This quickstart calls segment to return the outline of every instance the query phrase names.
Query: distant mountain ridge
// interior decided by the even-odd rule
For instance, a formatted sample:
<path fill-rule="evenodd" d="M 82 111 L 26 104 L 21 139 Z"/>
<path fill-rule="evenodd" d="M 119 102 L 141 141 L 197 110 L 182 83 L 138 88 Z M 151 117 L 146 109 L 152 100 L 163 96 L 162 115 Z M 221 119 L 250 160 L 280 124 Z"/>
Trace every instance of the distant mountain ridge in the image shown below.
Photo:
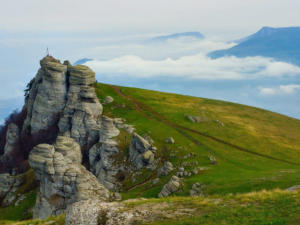
<path fill-rule="evenodd" d="M 149 40 L 154 41 L 165 41 L 171 39 L 175 39 L 185 37 L 190 37 L 198 39 L 204 39 L 204 35 L 199 32 L 184 32 L 180 33 L 174 33 L 174 34 L 158 36 L 151 39 Z"/>
<path fill-rule="evenodd" d="M 261 56 L 274 58 L 276 60 L 292 63 L 296 65 L 300 65 L 300 27 L 273 28 L 271 27 L 264 27 L 254 34 L 242 39 L 237 41 L 238 45 L 228 49 L 215 51 L 208 54 L 211 58 L 218 58 L 226 56 L 246 57 L 249 56 Z"/>
<path fill-rule="evenodd" d="M 92 61 L 94 59 L 87 58 L 83 58 L 78 60 L 73 64 L 76 65 L 81 65 L 89 61 Z"/>

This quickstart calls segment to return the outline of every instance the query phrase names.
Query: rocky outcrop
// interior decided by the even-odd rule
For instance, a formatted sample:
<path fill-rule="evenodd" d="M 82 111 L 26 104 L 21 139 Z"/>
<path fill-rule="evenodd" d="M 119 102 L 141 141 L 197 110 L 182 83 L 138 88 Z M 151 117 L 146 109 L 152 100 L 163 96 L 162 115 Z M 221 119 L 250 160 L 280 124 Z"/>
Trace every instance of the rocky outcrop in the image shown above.
<path fill-rule="evenodd" d="M 108 200 L 110 196 L 109 191 L 102 185 L 98 182 L 95 176 L 85 169 L 81 164 L 82 157 L 80 147 L 73 139 L 66 137 L 59 136 L 54 145 L 45 144 L 41 144 L 35 147 L 31 152 L 29 158 L 30 166 L 34 169 L 36 177 L 40 182 L 40 189 L 38 194 L 34 211 L 34 218 L 46 218 L 52 215 L 62 214 L 68 205 L 81 200 L 86 200 L 92 198 L 96 198 L 103 201 Z"/>
<path fill-rule="evenodd" d="M 140 169 L 144 167 L 151 168 L 155 167 L 155 159 L 154 155 L 156 150 L 147 140 L 135 133 L 132 136 L 129 151 L 129 160 L 134 164 L 137 169 Z"/>
<path fill-rule="evenodd" d="M 118 163 L 115 159 L 118 155 L 120 153 L 118 147 L 118 142 L 114 138 L 118 136 L 120 132 L 114 124 L 114 120 L 108 117 L 103 116 L 101 125 L 100 134 L 100 138 L 99 143 L 95 144 L 89 151 L 89 158 L 90 166 L 91 170 L 102 184 L 109 189 L 115 191 L 118 189 L 119 183 L 117 178 L 117 174 L 124 169 L 124 165 Z"/>
<path fill-rule="evenodd" d="M 100 121 L 100 117 L 102 113 L 102 106 L 99 102 L 96 96 L 93 85 L 95 81 L 95 74 L 92 70 L 85 66 L 79 65 L 75 66 L 68 66 L 68 85 L 67 100 L 63 111 L 62 116 L 59 122 L 59 130 L 61 135 L 71 137 L 75 139 L 83 147 L 85 144 L 90 145 L 97 142 L 99 137 Z"/>
<path fill-rule="evenodd" d="M 26 99 L 25 106 L 27 110 L 27 116 L 22 130 L 33 134 L 37 133 L 41 130 L 44 130 L 53 125 L 57 122 L 59 114 L 62 112 L 65 106 L 67 91 L 68 82 L 67 79 L 67 66 L 62 64 L 57 60 L 52 57 L 47 56 L 40 61 L 41 68 L 39 70 L 36 76 L 30 83 L 29 89 L 29 93 Z"/>
<path fill-rule="evenodd" d="M 176 176 L 172 176 L 168 183 L 164 185 L 162 190 L 161 191 L 158 195 L 158 197 L 166 197 L 175 192 L 179 189 L 180 185 L 180 178 L 179 178 Z"/>
<path fill-rule="evenodd" d="M 24 183 L 24 179 L 25 180 L 23 176 L 12 176 L 9 174 L 0 174 L 0 194 L 1 206 L 4 207 L 11 205 L 16 199 L 16 192 L 20 186 Z"/>
<path fill-rule="evenodd" d="M 27 116 L 23 128 L 23 132 L 27 132 L 31 134 L 35 134 L 42 130 L 46 130 L 50 127 L 58 124 L 60 135 L 71 137 L 77 141 L 81 147 L 91 145 L 97 142 L 99 137 L 98 131 L 100 127 L 100 116 L 102 113 L 102 107 L 97 98 L 94 89 L 93 84 L 95 80 L 95 73 L 87 67 L 82 65 L 74 66 L 67 62 L 62 64 L 51 56 L 47 56 L 40 61 L 41 67 L 36 76 L 30 83 L 25 105 L 27 112 Z"/>
<path fill-rule="evenodd" d="M 132 212 L 121 212 L 125 208 L 123 205 L 116 202 L 112 203 L 104 203 L 100 201 L 94 200 L 88 200 L 86 201 L 78 202 L 69 207 L 66 213 L 66 225 L 97 225 L 101 224 L 106 225 L 125 225 L 134 224 L 132 223 L 135 219 L 136 215 Z"/>
<path fill-rule="evenodd" d="M 20 133 L 19 129 L 17 125 L 13 123 L 10 123 L 8 126 L 6 136 L 6 143 L 4 149 L 4 155 L 6 155 L 12 152 L 13 149 L 19 138 Z"/>

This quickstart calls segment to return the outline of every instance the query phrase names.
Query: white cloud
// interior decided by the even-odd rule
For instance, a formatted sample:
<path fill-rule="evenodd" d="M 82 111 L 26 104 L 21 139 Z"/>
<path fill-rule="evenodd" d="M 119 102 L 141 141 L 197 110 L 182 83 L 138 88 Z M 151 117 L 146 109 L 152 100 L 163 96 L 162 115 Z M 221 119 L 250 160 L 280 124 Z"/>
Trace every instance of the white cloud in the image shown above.
<path fill-rule="evenodd" d="M 296 84 L 291 84 L 289 85 L 281 85 L 277 87 L 259 87 L 260 94 L 263 95 L 270 95 L 268 96 L 277 95 L 286 95 L 295 93 L 296 91 L 300 89 L 300 85 Z"/>
<path fill-rule="evenodd" d="M 168 58 L 161 60 L 147 60 L 137 56 L 132 55 L 128 55 L 108 60 L 96 60 L 85 63 L 89 66 L 98 74 L 118 77 L 124 75 L 131 77 L 143 78 L 148 77 L 179 77 L 189 79 L 220 80 L 232 80 L 251 79 L 267 77 L 279 77 L 300 75 L 300 67 L 295 66 L 287 63 L 274 61 L 270 58 L 258 57 L 236 58 L 238 57 L 225 57 L 217 59 L 212 59 L 202 54 L 196 54 L 198 55 L 186 56 L 175 59 Z"/>

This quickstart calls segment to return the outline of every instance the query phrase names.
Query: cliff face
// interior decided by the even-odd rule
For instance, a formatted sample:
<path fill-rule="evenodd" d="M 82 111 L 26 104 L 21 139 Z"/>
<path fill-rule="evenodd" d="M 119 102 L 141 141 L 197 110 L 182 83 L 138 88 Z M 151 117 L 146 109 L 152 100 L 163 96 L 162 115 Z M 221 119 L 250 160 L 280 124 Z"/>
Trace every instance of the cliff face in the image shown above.
<path fill-rule="evenodd" d="M 31 82 L 29 88 L 29 93 L 26 99 L 25 106 L 27 110 L 27 116 L 23 127 L 23 131 L 31 134 L 35 134 L 52 126 L 58 125 L 59 129 L 59 134 L 73 138 L 79 143 L 82 148 L 85 145 L 90 145 L 96 142 L 98 138 L 98 131 L 100 127 L 100 116 L 102 113 L 102 107 L 96 97 L 93 86 L 95 78 L 94 72 L 87 67 L 83 66 L 73 66 L 66 62 L 62 64 L 57 60 L 52 57 L 48 56 L 40 61 L 41 68 L 36 76 Z"/>

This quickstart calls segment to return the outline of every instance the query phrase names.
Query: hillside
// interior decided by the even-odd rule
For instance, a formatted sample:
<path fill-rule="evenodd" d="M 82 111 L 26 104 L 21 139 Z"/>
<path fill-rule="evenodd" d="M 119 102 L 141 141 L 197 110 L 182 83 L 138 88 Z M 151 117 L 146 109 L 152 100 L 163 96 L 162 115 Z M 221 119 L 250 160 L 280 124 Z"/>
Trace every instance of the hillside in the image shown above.
<path fill-rule="evenodd" d="M 95 73 L 85 66 L 72 66 L 66 61 L 62 64 L 52 57 L 48 56 L 41 60 L 41 68 L 35 78 L 29 83 L 23 112 L 12 114 L 1 131 L 1 145 L 5 149 L 0 158 L 5 164 L 0 175 L 0 201 L 3 205 L 0 209 L 0 224 L 16 224 L 16 221 L 30 219 L 18 224 L 64 224 L 64 213 L 69 224 L 86 224 L 94 219 L 100 224 L 120 224 L 119 221 L 111 222 L 113 218 L 133 224 L 132 217 L 141 224 L 294 224 L 299 220 L 300 209 L 296 203 L 299 199 L 299 192 L 284 190 L 300 183 L 300 120 L 257 108 L 222 101 L 99 83 L 95 83 Z M 33 217 L 47 220 L 31 220 Z"/>
<path fill-rule="evenodd" d="M 264 27 L 256 33 L 248 37 L 238 40 L 238 45 L 228 49 L 215 51 L 209 54 L 210 57 L 215 58 L 226 56 L 246 57 L 249 56 L 261 56 L 273 58 L 276 60 L 291 63 L 296 65 L 300 65 L 300 56 L 299 52 L 300 48 L 300 28 L 296 27 L 278 28 Z"/>
<path fill-rule="evenodd" d="M 96 92 L 101 102 L 107 94 L 111 96 L 116 100 L 112 105 L 104 106 L 104 114 L 116 117 L 122 117 L 135 126 L 140 133 L 150 135 L 163 155 L 175 165 L 179 166 L 186 161 L 191 165 L 197 161 L 200 167 L 205 167 L 209 169 L 197 175 L 185 178 L 186 185 L 179 195 L 187 195 L 194 181 L 206 184 L 205 194 L 213 194 L 238 193 L 264 189 L 281 188 L 287 188 L 298 183 L 300 176 L 300 121 L 279 114 L 256 108 L 220 101 L 159 92 L 132 88 L 119 87 L 102 84 L 96 84 Z M 152 188 L 150 182 L 124 193 L 127 198 L 135 196 L 144 197 L 155 197 L 159 192 L 164 181 Z M 185 115 L 199 116 L 203 122 L 194 123 L 187 119 Z M 170 146 L 164 142 L 171 135 L 175 140 L 175 144 Z M 217 165 L 211 165 L 209 158 L 212 154 L 218 161 Z M 185 159 L 183 158 L 191 152 L 197 153 L 197 157 Z M 192 171 L 195 166 L 187 166 L 188 170 Z"/>

